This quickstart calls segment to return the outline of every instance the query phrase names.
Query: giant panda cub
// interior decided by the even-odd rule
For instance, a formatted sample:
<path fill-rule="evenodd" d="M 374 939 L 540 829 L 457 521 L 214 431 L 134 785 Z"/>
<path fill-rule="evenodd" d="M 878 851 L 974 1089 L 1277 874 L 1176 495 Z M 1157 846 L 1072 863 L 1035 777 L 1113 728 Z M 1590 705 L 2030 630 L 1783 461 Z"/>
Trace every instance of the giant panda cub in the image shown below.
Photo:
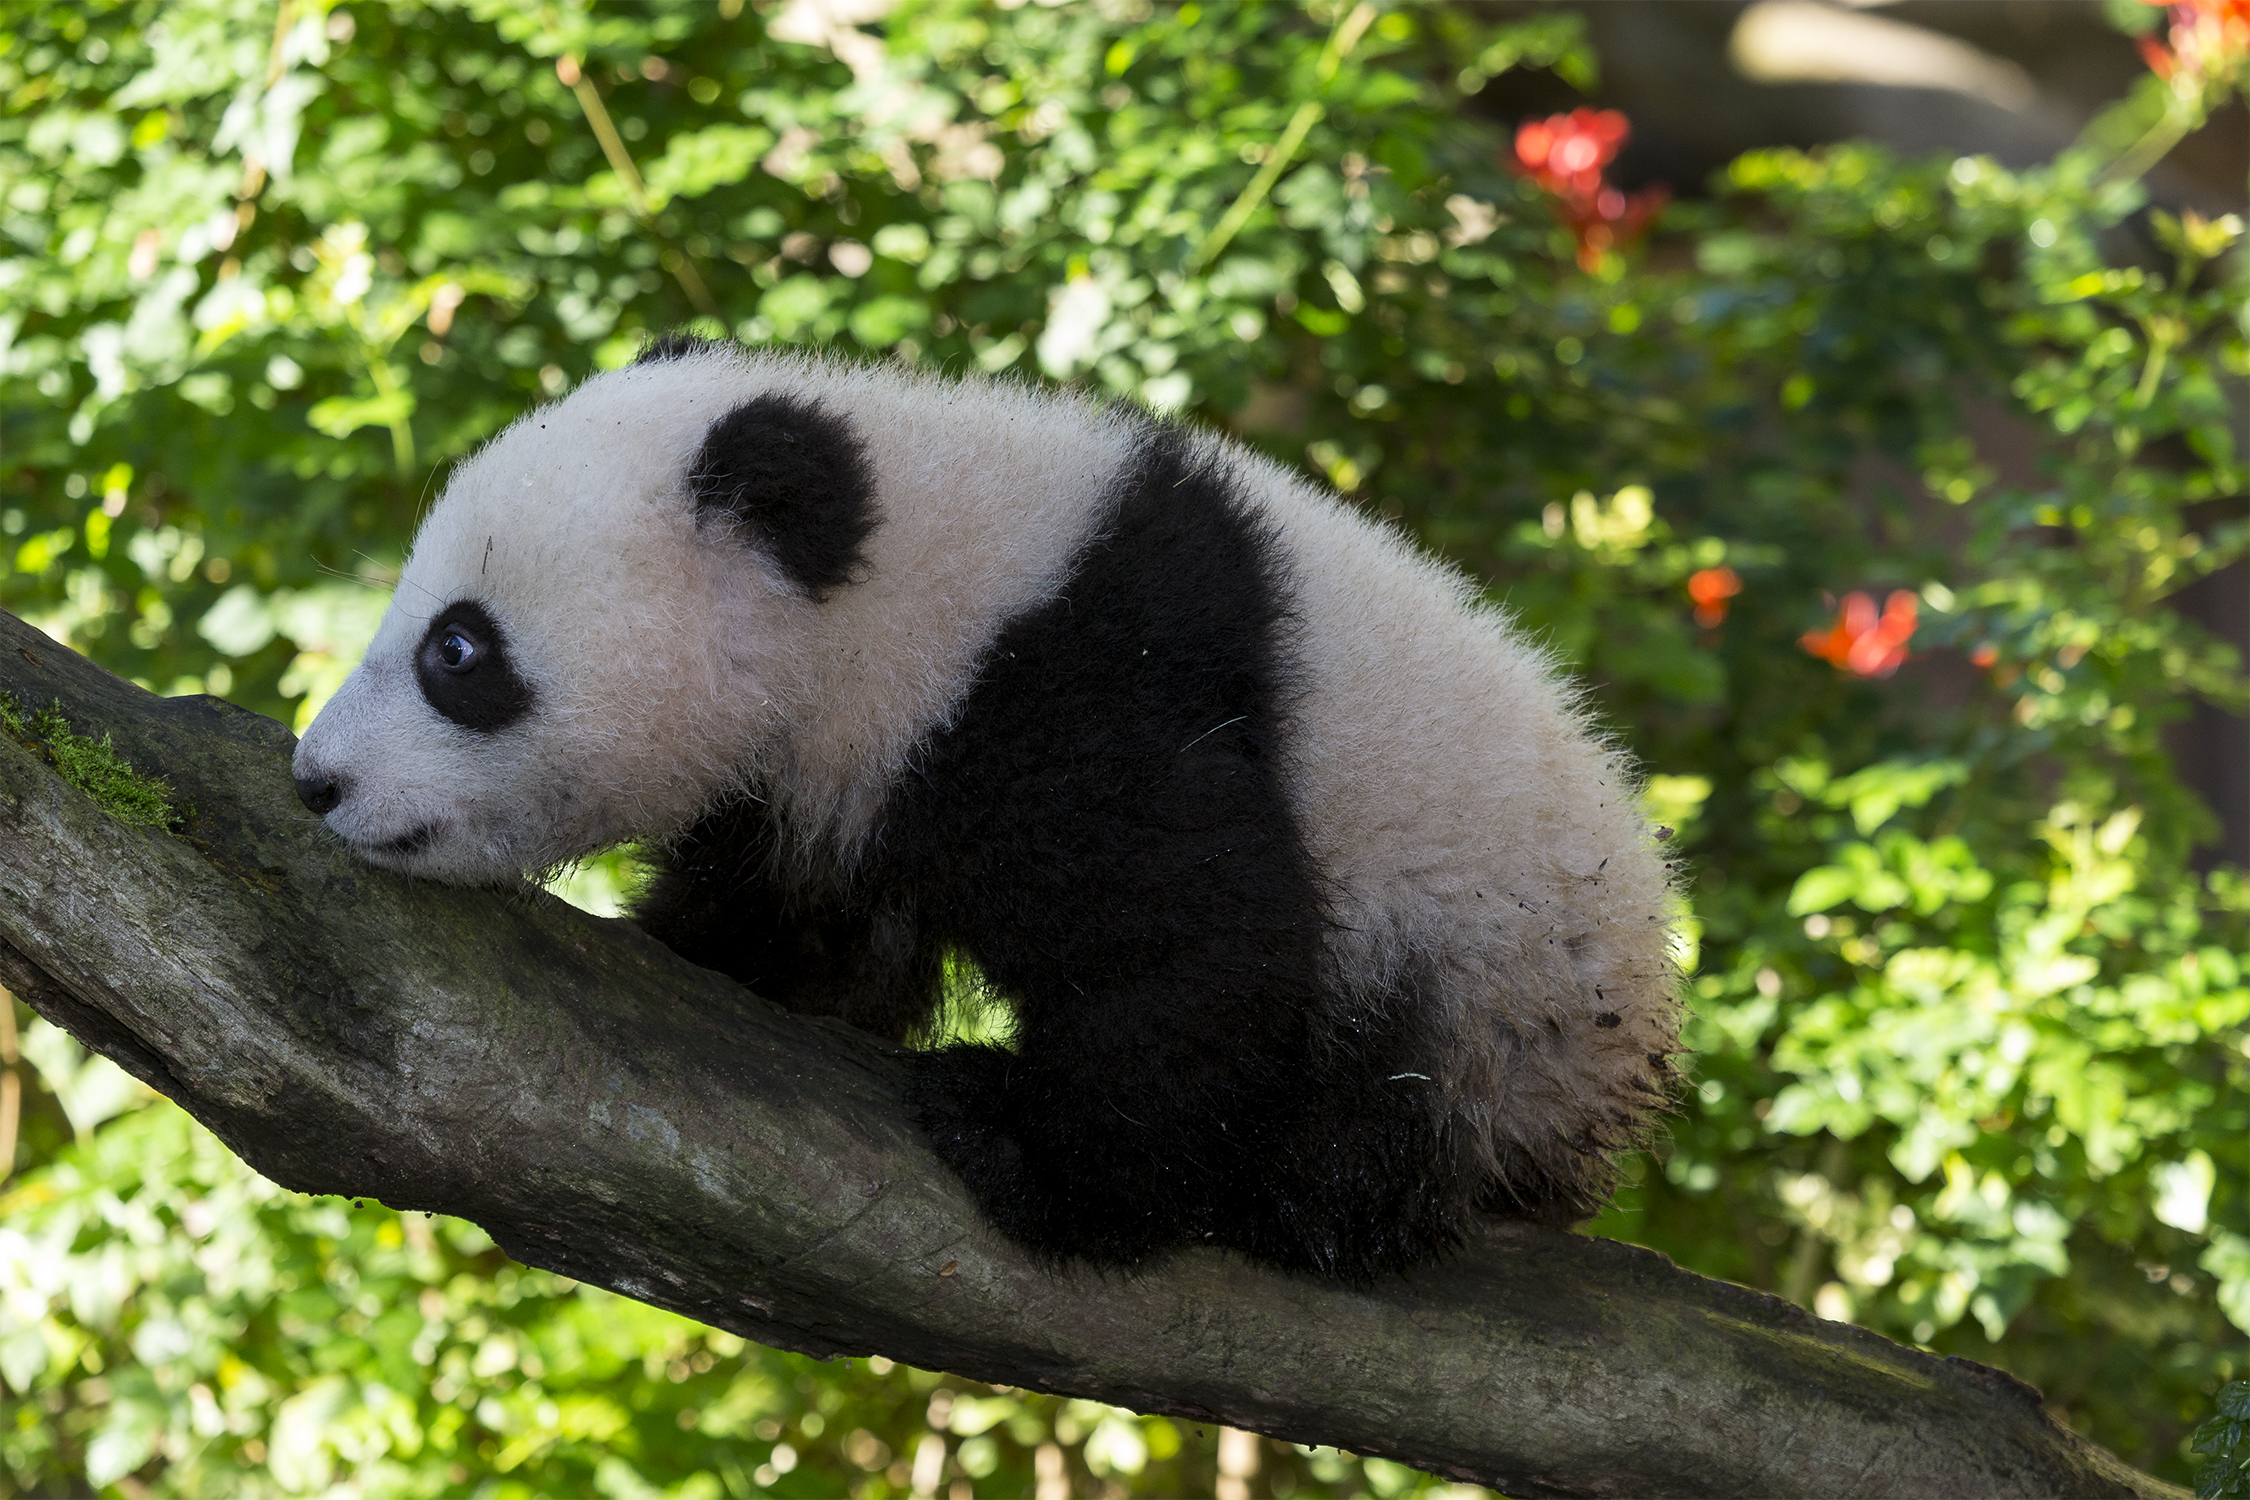
<path fill-rule="evenodd" d="M 1287 1267 L 1363 1281 L 1453 1245 L 1480 1210 L 1566 1220 L 1591 1212 L 1665 1097 L 1679 1028 L 1666 870 L 1638 811 L 1634 770 L 1587 722 L 1576 689 L 1461 577 L 1290 471 L 1222 439 L 1069 394 L 673 338 L 518 421 L 458 469 L 421 528 L 378 636 L 295 752 L 297 791 L 335 834 L 374 864 L 451 883 L 491 883 L 637 838 L 661 851 L 636 919 L 677 952 L 796 1012 L 835 1016 L 891 1040 L 928 1035 L 950 963 L 965 960 L 1013 1010 L 1010 1045 L 943 1045 L 913 1053 L 909 1101 L 929 1141 L 999 1229 L 1049 1260 L 1131 1265 L 1170 1245 L 1209 1241 Z"/>

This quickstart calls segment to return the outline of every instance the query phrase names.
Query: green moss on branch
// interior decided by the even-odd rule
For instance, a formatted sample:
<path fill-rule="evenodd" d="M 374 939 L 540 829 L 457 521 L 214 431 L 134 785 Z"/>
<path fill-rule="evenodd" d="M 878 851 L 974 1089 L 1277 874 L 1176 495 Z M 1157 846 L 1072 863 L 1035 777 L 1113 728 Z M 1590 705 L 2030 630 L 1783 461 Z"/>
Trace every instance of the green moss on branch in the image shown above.
<path fill-rule="evenodd" d="M 119 820 L 135 825 L 169 829 L 176 821 L 169 781 L 138 772 L 116 751 L 107 732 L 98 740 L 72 731 L 58 700 L 43 710 L 29 711 L 11 695 L 0 691 L 0 728 L 26 744 L 43 750 L 51 764 L 72 785 L 94 799 Z"/>

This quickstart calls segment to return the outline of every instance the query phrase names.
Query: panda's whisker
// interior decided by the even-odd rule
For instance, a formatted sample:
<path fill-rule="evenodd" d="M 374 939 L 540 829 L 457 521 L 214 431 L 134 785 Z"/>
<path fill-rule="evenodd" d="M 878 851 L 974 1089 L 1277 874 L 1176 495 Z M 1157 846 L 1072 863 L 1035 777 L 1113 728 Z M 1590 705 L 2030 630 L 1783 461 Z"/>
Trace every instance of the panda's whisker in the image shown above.
<path fill-rule="evenodd" d="M 441 606 L 446 602 L 443 596 L 425 587 L 413 578 L 410 574 L 402 573 L 398 583 L 399 588 L 412 587 L 436 604 Z"/>
<path fill-rule="evenodd" d="M 327 563 L 315 563 L 315 573 L 349 582 L 370 589 L 381 589 L 387 586 L 359 572 L 346 570 Z M 366 553 L 354 553 L 357 557 L 368 558 Z M 369 558 L 371 565 L 373 560 Z"/>
<path fill-rule="evenodd" d="M 418 494 L 414 513 L 417 526 L 427 517 L 434 503 L 431 499 L 431 493 L 439 472 L 439 466 L 433 465 L 425 476 L 422 486 Z"/>
<path fill-rule="evenodd" d="M 1234 718 L 1213 726 L 1184 745 L 1175 753 L 1181 753 L 1222 730 L 1234 724 L 1243 722 L 1250 716 L 1240 715 Z"/>

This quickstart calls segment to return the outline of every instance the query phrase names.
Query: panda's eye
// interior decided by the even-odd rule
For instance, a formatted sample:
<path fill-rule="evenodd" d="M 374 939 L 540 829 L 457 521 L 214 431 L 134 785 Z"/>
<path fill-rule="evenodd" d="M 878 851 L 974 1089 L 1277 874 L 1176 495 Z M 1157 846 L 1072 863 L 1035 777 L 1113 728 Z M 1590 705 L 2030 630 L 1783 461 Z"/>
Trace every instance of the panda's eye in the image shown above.
<path fill-rule="evenodd" d="M 482 732 L 498 731 L 530 711 L 534 694 L 511 662 L 510 642 L 498 620 L 479 602 L 466 600 L 449 605 L 430 625 L 414 657 L 414 671 L 424 698 L 440 715 L 466 728 Z"/>

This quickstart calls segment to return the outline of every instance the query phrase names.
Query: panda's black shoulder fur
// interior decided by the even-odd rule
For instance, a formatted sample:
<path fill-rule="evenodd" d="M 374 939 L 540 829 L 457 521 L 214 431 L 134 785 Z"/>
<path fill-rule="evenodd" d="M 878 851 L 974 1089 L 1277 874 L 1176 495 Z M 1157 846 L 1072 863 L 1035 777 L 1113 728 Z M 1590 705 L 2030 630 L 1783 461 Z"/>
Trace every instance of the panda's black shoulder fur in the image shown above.
<path fill-rule="evenodd" d="M 1324 893 L 1288 797 L 1291 704 L 1298 689 L 1291 582 L 1277 540 L 1226 471 L 1177 430 L 1148 423 L 1057 596 L 1002 626 L 959 709 L 910 762 L 842 890 L 812 893 L 783 882 L 760 804 L 735 802 L 680 838 L 638 913 L 653 934 L 794 1009 L 828 1011 L 894 1036 L 928 1019 L 946 951 L 967 956 L 1017 1009 L 1015 1049 L 955 1045 L 918 1055 L 911 1098 L 929 1137 L 1001 1228 L 1037 1251 L 1130 1263 L 1168 1244 L 1207 1239 L 1301 1268 L 1363 1278 L 1422 1259 L 1456 1239 L 1473 1195 L 1426 1101 L 1391 1082 L 1418 1045 L 1412 1004 L 1369 1008 L 1345 1057 L 1314 1030 L 1331 992 Z"/>

